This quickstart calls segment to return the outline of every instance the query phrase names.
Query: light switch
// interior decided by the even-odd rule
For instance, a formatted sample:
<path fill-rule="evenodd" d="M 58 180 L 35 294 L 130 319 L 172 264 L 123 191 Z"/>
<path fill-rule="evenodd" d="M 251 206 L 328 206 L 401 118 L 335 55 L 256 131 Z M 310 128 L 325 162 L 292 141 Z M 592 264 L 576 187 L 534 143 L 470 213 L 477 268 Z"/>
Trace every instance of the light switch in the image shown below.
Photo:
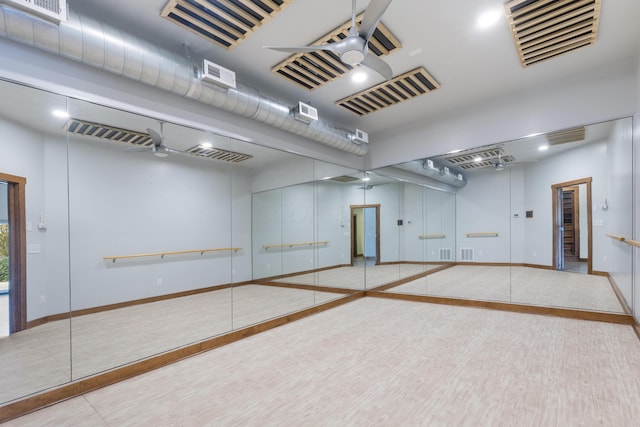
<path fill-rule="evenodd" d="M 28 244 L 27 247 L 27 253 L 30 254 L 37 254 L 41 253 L 41 245 L 39 244 Z"/>

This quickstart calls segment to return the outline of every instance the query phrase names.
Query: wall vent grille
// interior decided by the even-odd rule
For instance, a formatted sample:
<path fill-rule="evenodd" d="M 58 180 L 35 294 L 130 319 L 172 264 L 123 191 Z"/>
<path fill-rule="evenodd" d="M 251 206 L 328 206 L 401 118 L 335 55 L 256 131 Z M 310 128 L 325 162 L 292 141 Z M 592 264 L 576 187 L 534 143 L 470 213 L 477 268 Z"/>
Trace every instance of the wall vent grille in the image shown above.
<path fill-rule="evenodd" d="M 226 161 L 226 162 L 237 163 L 253 158 L 252 155 L 245 154 L 217 148 L 205 148 L 197 144 L 196 146 L 189 148 L 186 153 L 215 160 Z"/>
<path fill-rule="evenodd" d="M 267 21 L 286 7 L 293 0 L 170 0 L 164 7 L 160 15 L 171 22 L 200 36 L 217 45 L 230 50 L 239 44 Z"/>
<path fill-rule="evenodd" d="M 460 260 L 463 261 L 473 261 L 474 259 L 474 249 L 472 248 L 461 248 L 460 251 Z"/>
<path fill-rule="evenodd" d="M 355 177 L 349 176 L 343 175 L 345 176 L 339 176 L 330 178 L 330 180 L 338 182 L 345 183 L 356 181 L 358 181 L 361 179 Z"/>
<path fill-rule="evenodd" d="M 452 252 L 451 248 L 440 248 L 439 253 L 441 262 L 442 261 L 452 261 Z"/>
<path fill-rule="evenodd" d="M 345 109 L 359 116 L 363 116 L 393 105 L 406 101 L 440 88 L 440 84 L 428 73 L 424 67 L 420 67 L 383 83 L 350 96 L 337 101 L 336 104 Z"/>
<path fill-rule="evenodd" d="M 528 66 L 595 43 L 598 34 L 601 0 L 514 0 L 505 3 L 505 10 L 522 65 Z"/>
<path fill-rule="evenodd" d="M 309 90 L 313 90 L 341 77 L 354 68 L 343 63 L 337 55 L 331 52 L 323 51 L 296 53 L 273 67 L 272 71 L 293 83 Z M 381 21 L 369 41 L 369 52 L 382 57 L 402 48 L 401 44 Z M 339 41 L 347 37 L 352 21 L 348 21 L 309 45 L 320 45 Z M 359 27 L 363 14 L 362 13 L 355 18 Z"/>
<path fill-rule="evenodd" d="M 151 146 L 153 142 L 151 136 L 146 133 L 134 131 L 117 127 L 71 118 L 66 125 L 66 131 L 75 134 L 99 138 L 112 141 L 137 145 L 142 146 Z"/>

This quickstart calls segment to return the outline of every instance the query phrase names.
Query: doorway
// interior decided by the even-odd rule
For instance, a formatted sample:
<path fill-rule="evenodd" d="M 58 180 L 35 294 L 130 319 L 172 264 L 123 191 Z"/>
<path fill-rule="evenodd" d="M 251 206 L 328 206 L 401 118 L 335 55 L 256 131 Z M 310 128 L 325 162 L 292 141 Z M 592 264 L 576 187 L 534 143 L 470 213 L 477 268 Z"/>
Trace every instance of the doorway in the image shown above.
<path fill-rule="evenodd" d="M 351 251 L 351 266 L 361 263 L 366 265 L 370 264 L 377 265 L 380 263 L 380 204 L 373 205 L 351 205 Z"/>
<path fill-rule="evenodd" d="M 0 264 L 0 269 L 4 262 L 6 266 L 6 273 L 1 273 L 3 278 L 7 279 L 0 288 L 4 290 L 2 300 L 6 302 L 6 312 L 0 310 L 3 316 L 2 323 L 7 334 L 12 334 L 27 328 L 26 315 L 26 233 L 25 210 L 25 192 L 26 178 L 0 173 L 0 180 L 3 190 L 0 194 L 0 222 L 4 231 L 4 235 L 0 237 L 0 243 L 6 241 L 6 249 L 0 249 L 0 259 L 4 259 Z"/>
<path fill-rule="evenodd" d="M 578 180 L 552 185 L 553 208 L 553 269 L 561 271 L 568 271 L 592 274 L 592 238 L 591 199 L 591 177 Z"/>

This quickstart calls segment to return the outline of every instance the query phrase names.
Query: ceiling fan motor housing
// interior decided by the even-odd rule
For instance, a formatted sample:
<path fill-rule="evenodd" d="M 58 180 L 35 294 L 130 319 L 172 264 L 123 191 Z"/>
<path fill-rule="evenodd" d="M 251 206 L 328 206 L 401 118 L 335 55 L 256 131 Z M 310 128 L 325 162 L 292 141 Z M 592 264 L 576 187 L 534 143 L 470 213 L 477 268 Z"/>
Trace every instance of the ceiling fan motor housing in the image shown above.
<path fill-rule="evenodd" d="M 356 65 L 361 63 L 365 56 L 366 52 L 366 47 L 365 40 L 358 36 L 350 36 L 343 40 L 341 48 L 345 50 L 343 52 L 340 56 L 340 59 L 345 63 L 349 65 Z"/>

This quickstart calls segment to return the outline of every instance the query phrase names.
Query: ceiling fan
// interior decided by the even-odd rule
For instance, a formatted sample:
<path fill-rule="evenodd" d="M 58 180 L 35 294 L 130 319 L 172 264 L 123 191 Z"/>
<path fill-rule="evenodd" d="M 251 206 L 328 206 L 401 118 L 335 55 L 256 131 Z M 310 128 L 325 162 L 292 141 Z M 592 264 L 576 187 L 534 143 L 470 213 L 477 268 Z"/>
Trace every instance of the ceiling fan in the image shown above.
<path fill-rule="evenodd" d="M 498 153 L 498 158 L 493 160 L 493 166 L 495 170 L 500 171 L 504 170 L 505 168 L 513 165 L 520 164 L 535 162 L 538 161 L 534 159 L 524 162 L 515 162 L 511 161 L 507 162 L 502 159 L 503 151 L 500 149 Z"/>
<path fill-rule="evenodd" d="M 152 140 L 152 145 L 149 147 L 131 148 L 126 151 L 139 152 L 151 152 L 158 157 L 163 158 L 167 157 L 171 153 L 183 153 L 182 151 L 176 150 L 168 147 L 164 144 L 163 129 L 163 122 L 160 122 L 160 133 L 151 128 L 147 128 L 146 130 Z"/>
<path fill-rule="evenodd" d="M 359 30 L 356 25 L 356 0 L 352 0 L 352 23 L 347 37 L 339 41 L 321 45 L 285 47 L 271 46 L 265 46 L 265 48 L 279 51 L 296 53 L 323 50 L 332 52 L 338 56 L 342 62 L 350 66 L 361 65 L 365 66 L 375 71 L 381 75 L 387 80 L 391 79 L 393 75 L 391 68 L 386 62 L 374 54 L 368 53 L 368 44 L 369 40 L 374 33 L 379 22 L 392 0 L 371 0 L 368 7 L 365 12 Z"/>

